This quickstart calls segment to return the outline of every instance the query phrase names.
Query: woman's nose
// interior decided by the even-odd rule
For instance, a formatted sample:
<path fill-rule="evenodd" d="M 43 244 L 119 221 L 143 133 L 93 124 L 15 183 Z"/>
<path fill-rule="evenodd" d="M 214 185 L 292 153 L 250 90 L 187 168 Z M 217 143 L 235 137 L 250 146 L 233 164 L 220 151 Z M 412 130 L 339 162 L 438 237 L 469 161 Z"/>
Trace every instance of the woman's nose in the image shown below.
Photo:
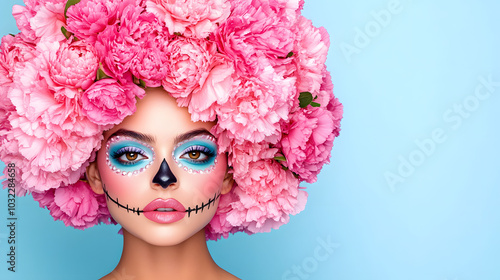
<path fill-rule="evenodd" d="M 152 181 L 154 184 L 158 184 L 163 188 L 165 189 L 170 185 L 177 182 L 176 178 L 170 169 L 168 164 L 164 158 L 163 160 L 158 171 Z"/>

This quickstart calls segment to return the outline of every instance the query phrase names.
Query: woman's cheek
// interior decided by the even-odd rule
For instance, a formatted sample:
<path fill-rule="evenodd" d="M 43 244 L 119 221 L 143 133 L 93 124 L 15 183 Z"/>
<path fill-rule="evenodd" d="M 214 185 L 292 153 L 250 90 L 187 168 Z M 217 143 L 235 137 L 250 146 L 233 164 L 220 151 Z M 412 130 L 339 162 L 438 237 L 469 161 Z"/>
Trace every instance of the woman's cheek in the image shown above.
<path fill-rule="evenodd" d="M 220 193 L 223 181 L 226 173 L 227 167 L 227 160 L 225 155 L 219 155 L 218 160 L 214 169 L 210 173 L 206 174 L 199 174 L 199 183 L 200 189 L 205 199 L 206 198 L 211 198 L 216 194 Z"/>

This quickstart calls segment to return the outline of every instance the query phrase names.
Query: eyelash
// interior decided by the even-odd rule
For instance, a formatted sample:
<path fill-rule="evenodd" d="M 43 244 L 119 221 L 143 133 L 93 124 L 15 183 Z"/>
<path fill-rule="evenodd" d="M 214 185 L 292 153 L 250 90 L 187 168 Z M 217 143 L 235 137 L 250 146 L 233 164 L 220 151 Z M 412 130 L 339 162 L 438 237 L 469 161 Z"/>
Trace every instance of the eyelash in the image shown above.
<path fill-rule="evenodd" d="M 210 149 L 204 146 L 198 145 L 193 145 L 195 146 L 190 146 L 183 151 L 182 152 L 180 157 L 193 163 L 199 164 L 203 164 L 209 161 L 210 159 L 211 158 L 215 156 L 215 152 L 214 152 Z M 206 157 L 205 159 L 201 160 L 195 160 L 188 158 L 183 157 L 191 152 L 199 152 L 205 155 Z"/>
<path fill-rule="evenodd" d="M 141 149 L 136 147 L 126 146 L 114 152 L 113 151 L 112 157 L 122 164 L 125 165 L 132 165 L 144 159 L 148 159 L 148 158 L 145 152 Z M 137 159 L 133 161 L 125 161 L 119 158 L 128 153 L 135 153 L 143 157 L 144 158 Z"/>

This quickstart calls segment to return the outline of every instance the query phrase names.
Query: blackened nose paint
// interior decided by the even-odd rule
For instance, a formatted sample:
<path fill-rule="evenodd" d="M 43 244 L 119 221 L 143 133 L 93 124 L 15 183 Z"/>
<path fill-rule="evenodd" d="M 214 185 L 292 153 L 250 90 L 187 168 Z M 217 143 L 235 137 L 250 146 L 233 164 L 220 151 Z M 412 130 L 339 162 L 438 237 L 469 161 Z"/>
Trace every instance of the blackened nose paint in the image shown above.
<path fill-rule="evenodd" d="M 170 185 L 177 182 L 176 178 L 170 169 L 165 159 L 164 158 L 161 164 L 161 165 L 152 182 L 160 185 L 165 189 Z"/>

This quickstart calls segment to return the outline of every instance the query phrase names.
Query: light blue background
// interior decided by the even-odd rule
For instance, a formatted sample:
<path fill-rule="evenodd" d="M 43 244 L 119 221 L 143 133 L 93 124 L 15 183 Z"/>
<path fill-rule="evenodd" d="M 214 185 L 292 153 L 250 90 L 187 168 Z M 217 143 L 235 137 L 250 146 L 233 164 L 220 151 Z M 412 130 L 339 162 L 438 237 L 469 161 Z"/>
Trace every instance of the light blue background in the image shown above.
<path fill-rule="evenodd" d="M 381 25 L 374 22 L 374 15 L 390 6 L 388 0 L 346 1 L 306 0 L 304 14 L 318 26 L 325 26 L 331 35 L 331 46 L 328 64 L 335 86 L 335 93 L 344 105 L 345 111 L 341 134 L 335 143 L 331 164 L 325 167 L 316 184 L 308 186 L 309 201 L 305 211 L 291 219 L 290 223 L 271 233 L 254 235 L 238 234 L 222 241 L 209 243 L 214 258 L 221 267 L 244 279 L 327 279 L 350 280 L 380 279 L 387 280 L 489 280 L 500 279 L 498 262 L 500 258 L 500 174 L 499 170 L 500 146 L 500 87 L 496 86 L 489 97 L 473 105 L 474 92 L 482 77 L 500 81 L 500 36 L 499 1 L 487 1 L 399 1 L 401 10 Z M 53 222 L 48 210 L 42 209 L 29 197 L 18 198 L 17 257 L 17 270 L 15 274 L 7 271 L 5 251 L 7 247 L 5 233 L 7 192 L 2 189 L 0 197 L 0 279 L 95 279 L 111 271 L 119 260 L 122 241 L 115 226 L 99 226 L 83 231 L 65 227 L 62 222 Z M 0 34 L 17 33 L 10 11 L 12 5 L 22 1 L 2 1 Z M 417 143 L 431 138 L 435 129 L 440 129 L 446 140 L 420 159 Z M 397 173 L 402 161 L 400 157 L 420 161 L 411 175 Z M 464 102 L 468 103 L 469 116 L 456 123 L 458 114 L 447 111 Z M 387 172 L 408 176 L 391 189 L 384 176 Z M 369 42 L 355 42 L 356 28 L 370 32 Z M 321 250 L 321 241 L 329 240 L 337 246 L 330 252 Z M 347 55 L 341 50 L 348 45 L 358 48 L 356 54 Z M 293 265 L 301 268 L 302 275 L 292 272 Z M 445 114 L 455 117 L 454 121 L 444 118 Z"/>

